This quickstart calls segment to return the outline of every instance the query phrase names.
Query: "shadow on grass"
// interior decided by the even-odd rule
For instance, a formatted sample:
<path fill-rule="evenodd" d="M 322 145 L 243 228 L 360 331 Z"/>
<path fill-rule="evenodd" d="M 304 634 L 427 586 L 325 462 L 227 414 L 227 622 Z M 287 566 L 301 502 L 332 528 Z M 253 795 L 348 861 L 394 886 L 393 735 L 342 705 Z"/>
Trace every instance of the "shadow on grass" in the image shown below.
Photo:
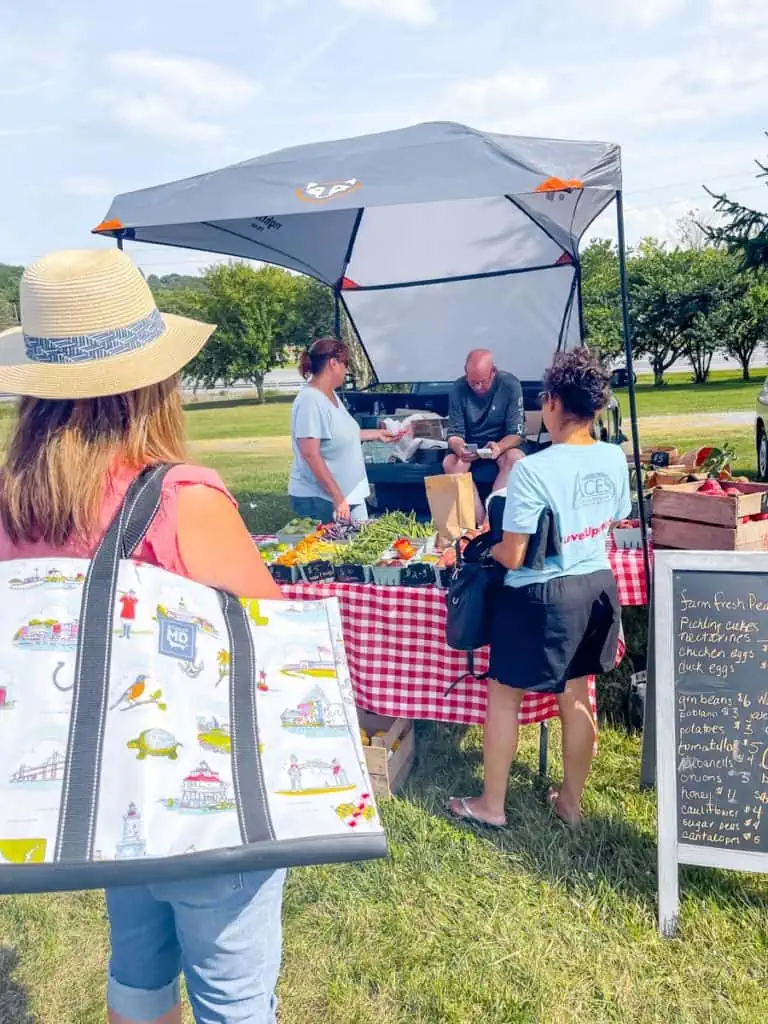
<path fill-rule="evenodd" d="M 689 394 L 693 391 L 707 393 L 716 389 L 720 391 L 742 391 L 751 385 L 760 386 L 761 378 L 759 371 L 753 373 L 750 380 L 746 381 L 742 380 L 741 376 L 725 378 L 712 377 L 703 383 L 694 382 L 692 373 L 685 381 L 666 382 L 659 386 L 647 381 L 638 382 L 635 387 L 636 394 L 640 395 L 644 393 L 669 395 L 678 394 Z M 624 387 L 614 389 L 614 393 L 618 396 L 628 396 L 628 389 Z"/>
<path fill-rule="evenodd" d="M 0 946 L 0 1023 L 5 1024 L 33 1024 L 34 1020 L 29 1008 L 27 989 L 13 978 L 19 962 L 19 957 L 16 951 L 7 947 Z"/>
<path fill-rule="evenodd" d="M 648 911 L 655 914 L 657 891 L 655 834 L 625 819 L 597 814 L 590 815 L 576 832 L 559 822 L 545 803 L 549 779 L 542 778 L 528 765 L 517 760 L 511 770 L 507 801 L 507 829 L 496 833 L 456 821 L 455 828 L 471 830 L 527 872 L 573 890 L 613 891 L 644 905 Z M 419 727 L 419 762 L 402 795 L 435 816 L 447 817 L 445 806 L 450 795 L 477 794 L 482 754 L 479 748 L 460 749 L 467 727 L 423 723 Z M 703 906 L 710 900 L 736 908 L 768 909 L 768 892 L 757 876 L 681 867 L 681 890 L 687 899 L 696 898 Z M 639 762 L 634 789 L 628 784 L 626 796 L 634 803 L 639 818 L 648 821 L 654 795 L 639 792 Z M 596 785 L 596 794 L 602 799 L 618 795 Z"/>
<path fill-rule="evenodd" d="M 256 398 L 233 398 L 207 399 L 203 397 L 195 401 L 185 401 L 183 407 L 185 411 L 203 410 L 218 410 L 223 409 L 230 410 L 240 407 L 264 407 L 270 405 L 279 405 L 292 404 L 295 398 L 295 394 L 274 393 L 266 392 L 265 401 L 261 402 Z"/>
<path fill-rule="evenodd" d="M 238 502 L 240 513 L 251 533 L 258 534 L 266 534 L 276 532 L 288 523 L 293 515 L 289 496 L 285 494 L 263 493 L 236 490 L 232 493 Z"/>

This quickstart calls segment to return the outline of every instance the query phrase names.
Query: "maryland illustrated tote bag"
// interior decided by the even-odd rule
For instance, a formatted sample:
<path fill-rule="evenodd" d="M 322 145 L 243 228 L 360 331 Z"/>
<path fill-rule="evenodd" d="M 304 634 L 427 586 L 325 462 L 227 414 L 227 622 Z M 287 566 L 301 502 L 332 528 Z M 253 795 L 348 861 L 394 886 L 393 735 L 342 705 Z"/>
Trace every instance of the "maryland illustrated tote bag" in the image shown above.
<path fill-rule="evenodd" d="M 79 889 L 185 878 L 212 873 L 358 860 L 385 856 L 386 844 L 366 770 L 336 602 L 246 602 L 131 559 L 158 509 L 165 465 L 138 476 L 91 562 L 65 558 L 0 562 L 0 893 Z"/>

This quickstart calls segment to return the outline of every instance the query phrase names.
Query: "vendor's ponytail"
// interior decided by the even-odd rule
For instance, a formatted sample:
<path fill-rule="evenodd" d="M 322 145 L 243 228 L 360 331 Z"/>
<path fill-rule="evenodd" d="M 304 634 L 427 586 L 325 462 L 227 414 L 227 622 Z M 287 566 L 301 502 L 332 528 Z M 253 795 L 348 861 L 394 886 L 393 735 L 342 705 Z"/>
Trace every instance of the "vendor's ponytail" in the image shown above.
<path fill-rule="evenodd" d="M 306 379 L 311 376 L 316 376 L 323 372 L 330 360 L 335 359 L 348 366 L 349 358 L 349 350 L 346 344 L 337 338 L 327 337 L 315 340 L 308 349 L 301 353 L 298 366 L 300 374 Z"/>
<path fill-rule="evenodd" d="M 298 368 L 299 372 L 304 379 L 306 379 L 312 375 L 312 361 L 308 350 L 303 350 L 299 359 Z"/>

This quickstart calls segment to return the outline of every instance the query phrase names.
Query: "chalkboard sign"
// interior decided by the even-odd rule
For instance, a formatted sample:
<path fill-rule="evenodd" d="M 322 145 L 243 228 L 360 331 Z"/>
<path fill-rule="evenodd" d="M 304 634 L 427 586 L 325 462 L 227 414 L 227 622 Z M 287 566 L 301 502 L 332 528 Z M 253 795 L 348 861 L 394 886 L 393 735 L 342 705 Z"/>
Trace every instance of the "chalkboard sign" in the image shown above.
<path fill-rule="evenodd" d="M 654 644 L 655 656 L 659 837 L 659 924 L 664 935 L 675 934 L 678 909 L 677 863 L 752 871 L 768 872 L 768 554 L 756 553 L 657 551 L 655 558 Z"/>
<path fill-rule="evenodd" d="M 670 462 L 670 455 L 669 451 L 664 451 L 658 450 L 651 453 L 651 466 L 658 468 L 665 468 L 669 466 Z"/>

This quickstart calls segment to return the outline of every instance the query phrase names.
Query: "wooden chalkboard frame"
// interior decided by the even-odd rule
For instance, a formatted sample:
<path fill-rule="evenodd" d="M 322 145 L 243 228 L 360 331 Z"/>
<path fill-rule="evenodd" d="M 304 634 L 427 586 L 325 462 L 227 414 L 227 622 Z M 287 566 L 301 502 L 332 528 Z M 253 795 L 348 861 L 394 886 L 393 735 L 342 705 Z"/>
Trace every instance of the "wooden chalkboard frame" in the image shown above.
<path fill-rule="evenodd" d="M 676 709 L 675 704 L 675 641 L 673 595 L 674 574 L 679 571 L 728 572 L 768 574 L 768 552 L 730 552 L 665 550 L 657 549 L 654 554 L 654 613 L 653 632 L 655 698 L 657 793 L 658 922 L 661 935 L 672 938 L 677 932 L 679 909 L 679 864 L 768 874 L 768 854 L 757 852 L 721 850 L 678 842 Z"/>

